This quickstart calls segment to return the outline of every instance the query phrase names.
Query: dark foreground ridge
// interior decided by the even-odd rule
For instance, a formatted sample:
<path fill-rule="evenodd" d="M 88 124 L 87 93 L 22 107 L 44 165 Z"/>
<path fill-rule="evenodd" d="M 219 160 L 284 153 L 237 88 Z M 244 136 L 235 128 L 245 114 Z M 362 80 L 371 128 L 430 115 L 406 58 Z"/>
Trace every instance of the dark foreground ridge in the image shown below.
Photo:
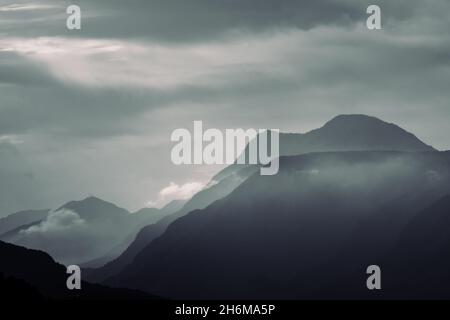
<path fill-rule="evenodd" d="M 2 259 L 0 266 L 0 292 L 1 300 L 44 300 L 115 300 L 154 299 L 157 297 L 135 290 L 110 288 L 106 286 L 88 283 L 83 281 L 81 290 L 68 290 L 66 286 L 66 280 L 68 275 L 64 266 L 55 262 L 48 254 L 40 251 L 27 249 L 0 241 L 0 256 Z"/>

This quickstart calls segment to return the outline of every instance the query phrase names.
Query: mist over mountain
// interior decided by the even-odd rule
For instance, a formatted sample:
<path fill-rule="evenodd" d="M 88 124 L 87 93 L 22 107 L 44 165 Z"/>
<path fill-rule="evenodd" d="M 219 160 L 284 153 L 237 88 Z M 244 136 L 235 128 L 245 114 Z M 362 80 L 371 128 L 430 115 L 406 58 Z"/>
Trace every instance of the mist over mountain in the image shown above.
<path fill-rule="evenodd" d="M 50 210 L 46 209 L 47 210 L 30 210 L 22 211 L 15 213 L 9 215 L 0 219 L 0 237 L 5 233 L 22 226 L 25 225 L 38 222 L 44 219 L 48 214 Z"/>
<path fill-rule="evenodd" d="M 53 310 L 61 317 L 72 316 L 86 305 L 98 307 L 102 317 L 121 308 L 126 319 L 139 310 L 136 304 L 119 300 L 163 297 L 163 303 L 144 303 L 138 317 L 161 319 L 227 318 L 220 309 L 237 320 L 248 318 L 290 318 L 308 315 L 307 304 L 317 317 L 325 310 L 336 316 L 342 307 L 367 305 L 358 315 L 362 317 L 379 312 L 384 317 L 394 313 L 381 311 L 378 303 L 345 302 L 322 308 L 313 302 L 279 300 L 450 299 L 450 0 L 131 0 L 0 0 L 0 301 L 3 318 L 9 318 L 6 308 L 12 306 L 12 318 L 25 309 L 34 317 L 48 317 Z M 81 268 L 84 292 L 68 292 L 66 267 Z M 433 303 L 423 304 L 426 320 L 439 308 Z M 399 304 L 403 318 L 407 309 L 415 313 L 418 303 Z M 381 271 L 381 289 L 370 287 L 370 279 L 378 280 L 377 265 Z M 67 303 L 66 300 L 93 300 L 113 300 L 108 303 Z M 258 316 L 255 310 L 274 305 L 273 313 Z M 50 312 L 42 312 L 47 300 L 65 300 L 50 304 Z M 95 317 L 93 312 L 82 312 L 81 317 Z M 375 266 L 372 277 L 366 267 Z"/>
<path fill-rule="evenodd" d="M 118 257 L 100 268 L 93 270 L 86 270 L 86 279 L 96 282 L 100 282 L 120 272 L 126 266 L 131 263 L 139 252 L 155 239 L 164 233 L 168 225 L 179 218 L 192 211 L 192 210 L 204 208 L 219 199 L 227 195 L 248 177 L 259 169 L 256 167 L 246 167 L 242 168 L 222 179 L 217 181 L 213 177 L 213 182 L 210 186 L 196 194 L 182 206 L 182 208 L 154 223 L 148 225 L 141 229 L 127 249 Z"/>
<path fill-rule="evenodd" d="M 13 229 L 4 234 L 8 241 L 45 250 L 58 260 L 70 262 L 67 254 L 73 254 L 78 263 L 84 261 L 83 280 L 140 290 L 163 297 L 197 299 L 348 299 L 450 297 L 449 291 L 438 279 L 449 277 L 445 253 L 450 245 L 447 229 L 448 196 L 450 192 L 450 153 L 437 151 L 398 126 L 365 115 L 343 115 L 333 119 L 320 128 L 304 134 L 280 134 L 280 172 L 273 176 L 260 176 L 258 165 L 231 165 L 214 176 L 209 185 L 186 202 L 174 202 L 161 209 L 145 208 L 131 214 L 126 210 L 94 197 L 70 202 L 47 214 L 42 220 L 18 219 Z M 365 267 L 378 263 L 388 273 L 382 294 L 369 292 L 365 286 Z M 426 291 L 408 284 L 409 279 L 425 275 L 421 281 Z M 442 268 L 422 262 L 428 259 L 437 263 L 442 260 Z M 12 279 L 11 285 L 23 286 Z M 409 273 L 399 274 L 408 266 Z M 433 283 L 426 286 L 427 278 Z"/>
<path fill-rule="evenodd" d="M 54 257 L 57 261 L 68 264 L 80 264 L 85 263 L 96 266 L 101 265 L 113 259 L 123 251 L 134 238 L 137 232 L 144 226 L 157 221 L 177 208 L 177 204 L 173 204 L 168 210 L 149 208 L 144 209 L 132 214 L 126 210 L 115 205 L 95 197 L 89 197 L 80 201 L 71 201 L 52 211 L 42 211 L 35 213 L 21 214 L 14 219 L 16 228 L 0 236 L 2 240 L 29 248 L 44 250 Z M 36 221 L 29 223 L 24 223 L 32 220 L 32 216 Z M 11 223 L 5 225 L 11 227 Z M 8 223 L 13 219 L 9 218 Z"/>
<path fill-rule="evenodd" d="M 141 230 L 139 229 L 148 225 L 160 220 L 169 215 L 181 209 L 187 201 L 185 200 L 173 200 L 161 209 L 155 208 L 144 208 L 139 210 L 133 214 L 133 218 L 137 221 L 137 226 L 121 243 L 113 248 L 105 255 L 82 264 L 82 268 L 99 268 L 120 256 L 128 247 L 138 239 L 144 235 L 142 231 L 147 229 L 145 227 Z M 93 270 L 86 270 L 91 274 Z"/>
<path fill-rule="evenodd" d="M 141 251 L 130 265 L 107 283 L 141 289 L 172 298 L 225 298 L 229 299 L 272 298 L 366 298 L 368 294 L 363 280 L 358 288 L 346 285 L 347 276 L 361 274 L 355 279 L 362 279 L 366 276 L 364 266 L 384 262 L 391 249 L 396 247 L 396 238 L 417 212 L 447 194 L 450 189 L 450 154 L 436 152 L 414 153 L 390 152 L 341 152 L 309 154 L 281 159 L 281 170 L 276 176 L 261 176 L 255 173 L 226 197 L 201 210 L 195 210 L 171 224 L 165 233 Z M 432 195 L 421 199 L 421 203 L 409 206 L 409 199 L 428 192 Z M 403 293 L 402 288 L 394 290 L 384 289 L 383 296 L 388 297 Z M 387 209 L 394 204 L 403 206 L 404 212 Z M 441 287 L 436 287 L 435 295 L 439 296 Z M 415 250 L 403 245 L 401 250 Z M 437 238 L 441 234 L 431 234 Z"/>
<path fill-rule="evenodd" d="M 348 115 L 339 115 L 333 118 L 320 128 L 312 130 L 306 133 L 279 133 L 279 152 L 280 156 L 293 155 L 298 155 L 313 152 L 342 151 L 407 151 L 411 152 L 428 151 L 437 151 L 433 147 L 426 144 L 411 133 L 394 124 L 386 122 L 375 117 L 357 114 L 352 114 Z M 219 179 L 247 165 L 235 164 L 224 169 L 216 175 L 213 179 Z M 249 146 L 247 146 L 244 153 L 248 160 Z"/>
<path fill-rule="evenodd" d="M 381 150 L 416 151 L 430 151 L 435 150 L 422 142 L 412 134 L 407 132 L 396 125 L 387 123 L 377 118 L 363 115 L 340 115 L 327 122 L 323 127 L 304 134 L 280 134 L 280 155 L 301 154 L 316 151 L 322 151 Z M 218 184 L 196 194 L 181 210 L 157 222 L 142 229 L 131 244 L 123 254 L 102 268 L 88 272 L 88 279 L 95 281 L 102 281 L 119 272 L 135 258 L 136 254 L 162 234 L 170 223 L 195 209 L 201 209 L 226 196 L 249 176 L 258 170 L 257 166 L 235 164 L 226 168 L 213 177 L 212 181 Z"/>

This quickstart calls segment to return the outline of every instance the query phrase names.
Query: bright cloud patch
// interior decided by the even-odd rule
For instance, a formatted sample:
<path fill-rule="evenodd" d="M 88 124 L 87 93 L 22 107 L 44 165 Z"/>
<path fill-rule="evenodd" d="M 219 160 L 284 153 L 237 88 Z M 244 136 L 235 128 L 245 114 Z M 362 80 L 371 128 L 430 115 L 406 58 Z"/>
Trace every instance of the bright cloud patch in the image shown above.
<path fill-rule="evenodd" d="M 157 200 L 148 202 L 147 206 L 155 206 L 159 207 L 164 205 L 173 200 L 186 200 L 190 198 L 205 187 L 205 184 L 200 182 L 192 182 L 181 185 L 171 182 L 170 185 L 164 188 L 159 192 Z"/>
<path fill-rule="evenodd" d="M 195 84 L 197 86 L 218 86 L 226 84 L 232 79 L 242 79 L 255 72 L 261 73 L 282 72 L 278 68 L 290 70 L 284 67 L 283 58 L 281 54 L 287 44 L 293 40 L 292 36 L 296 37 L 302 33 L 295 35 L 269 37 L 265 36 L 255 39 L 240 39 L 223 43 L 216 43 L 185 45 L 163 45 L 155 43 L 144 43 L 120 40 L 98 39 L 77 39 L 57 37 L 23 38 L 8 38 L 0 39 L 0 52 L 12 52 L 32 61 L 46 65 L 54 77 L 60 80 L 74 82 L 82 86 L 95 87 L 134 87 L 158 89 L 174 89 Z"/>
<path fill-rule="evenodd" d="M 18 137 L 14 135 L 0 135 L 0 144 L 4 144 L 2 143 L 15 145 L 19 144 L 22 144 L 24 141 Z"/>
<path fill-rule="evenodd" d="M 48 215 L 46 219 L 39 224 L 22 231 L 21 232 L 26 234 L 41 233 L 56 232 L 68 230 L 72 228 L 76 228 L 85 225 L 85 220 L 81 219 L 78 214 L 70 210 L 59 210 L 57 211 L 53 211 Z"/>
<path fill-rule="evenodd" d="M 51 9 L 56 7 L 51 5 L 38 4 L 34 4 L 30 3 L 31 4 L 12 4 L 8 5 L 0 6 L 0 12 L 6 12 L 23 11 L 34 10 L 38 10 Z"/>

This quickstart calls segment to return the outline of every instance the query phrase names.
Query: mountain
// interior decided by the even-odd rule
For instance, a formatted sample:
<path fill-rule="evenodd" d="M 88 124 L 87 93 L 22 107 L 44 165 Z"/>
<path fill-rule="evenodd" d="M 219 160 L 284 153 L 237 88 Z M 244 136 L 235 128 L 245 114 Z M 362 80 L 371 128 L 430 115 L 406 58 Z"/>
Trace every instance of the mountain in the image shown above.
<path fill-rule="evenodd" d="M 127 210 L 119 207 L 109 202 L 103 200 L 93 196 L 91 196 L 80 201 L 71 201 L 65 204 L 55 211 L 70 210 L 75 212 L 83 219 L 88 221 L 113 220 L 119 218 L 119 219 L 130 214 Z"/>
<path fill-rule="evenodd" d="M 414 135 L 394 124 L 383 121 L 375 117 L 364 115 L 339 115 L 326 123 L 323 127 L 316 129 L 304 134 L 283 134 L 280 138 L 280 155 L 294 155 L 311 152 L 336 151 L 362 151 L 366 150 L 381 151 L 436 151 L 434 148 L 422 142 Z"/>
<path fill-rule="evenodd" d="M 83 262 L 103 255 L 123 240 L 132 229 L 132 224 L 129 218 L 130 214 L 126 210 L 95 197 L 89 197 L 80 201 L 71 201 L 56 209 L 49 212 L 45 219 L 36 224 L 16 230 L 15 234 L 9 234 L 7 238 L 2 236 L 1 240 L 6 240 L 11 243 L 33 249 L 43 250 L 48 253 L 58 261 L 67 264 L 79 264 Z"/>
<path fill-rule="evenodd" d="M 408 288 L 401 288 L 401 270 L 391 275 L 390 263 L 396 264 L 398 253 L 403 252 L 403 265 L 413 262 L 410 268 L 425 268 L 426 275 L 435 272 L 434 279 L 448 277 L 448 269 L 423 262 L 428 258 L 439 263 L 449 245 L 448 226 L 444 208 L 438 212 L 440 227 L 433 230 L 426 214 L 421 213 L 430 227 L 416 230 L 409 225 L 418 214 L 450 192 L 450 152 L 396 152 L 355 151 L 316 153 L 280 158 L 280 172 L 273 176 L 252 175 L 227 196 L 202 210 L 195 210 L 173 222 L 161 236 L 153 241 L 137 254 L 133 262 L 105 283 L 139 289 L 172 298 L 207 299 L 386 298 L 408 296 Z M 365 288 L 367 266 L 379 263 L 387 275 L 383 291 L 375 294 Z M 449 298 L 450 292 L 445 282 L 435 283 L 428 293 L 417 288 L 418 296 L 424 298 L 430 291 L 434 297 Z M 434 250 L 416 251 L 413 239 L 425 239 L 431 237 Z M 410 240 L 398 240 L 404 231 Z"/>
<path fill-rule="evenodd" d="M 313 152 L 340 151 L 407 151 L 411 152 L 430 151 L 436 151 L 434 148 L 424 143 L 411 133 L 394 124 L 383 121 L 375 117 L 364 115 L 355 114 L 351 115 L 340 115 L 333 118 L 320 128 L 311 131 L 304 134 L 292 133 L 280 133 L 280 155 L 296 155 Z"/>
<path fill-rule="evenodd" d="M 450 296 L 450 290 L 448 286 L 450 278 L 450 235 L 448 231 L 450 224 L 450 193 L 439 199 L 418 213 L 408 224 L 401 233 L 397 244 L 394 248 L 390 259 L 384 259 L 383 264 L 390 268 L 397 277 L 397 286 L 392 289 L 398 292 L 397 297 L 402 296 L 403 298 L 414 299 L 426 298 L 427 299 L 448 299 Z"/>
<path fill-rule="evenodd" d="M 82 264 L 81 266 L 89 272 L 93 271 L 86 269 L 99 268 L 114 260 L 122 254 L 136 238 L 138 231 L 141 235 L 140 229 L 145 226 L 150 225 L 173 213 L 182 208 L 186 201 L 184 200 L 173 200 L 161 209 L 155 208 L 144 208 L 137 211 L 130 216 L 134 221 L 136 228 L 131 232 L 128 235 L 121 243 L 110 250 L 105 255 Z"/>
<path fill-rule="evenodd" d="M 280 156 L 297 155 L 314 152 L 347 151 L 403 151 L 414 152 L 437 151 L 433 147 L 426 144 L 417 138 L 416 136 L 394 124 L 386 122 L 375 117 L 359 114 L 352 114 L 348 115 L 339 115 L 327 122 L 321 128 L 315 129 L 306 133 L 279 133 Z M 217 174 L 213 179 L 219 180 L 246 166 L 242 164 L 234 164 L 227 167 Z M 248 159 L 249 147 L 247 146 L 244 152 Z"/>
<path fill-rule="evenodd" d="M 29 223 L 30 224 L 20 225 L 20 226 L 9 231 L 4 233 L 5 234 L 0 235 L 0 240 L 7 242 L 11 242 L 14 241 L 14 240 L 20 232 L 28 229 L 34 226 L 38 226 L 43 221 L 41 220 L 38 221 Z"/>
<path fill-rule="evenodd" d="M 21 214 L 20 222 L 31 221 L 31 223 L 23 224 L 7 232 L 0 236 L 1 240 L 34 249 L 44 250 L 58 261 L 67 264 L 84 264 L 98 266 L 104 264 L 113 259 L 123 252 L 133 240 L 139 230 L 146 225 L 156 222 L 173 211 L 147 208 L 132 214 L 126 210 L 96 197 L 89 197 L 80 201 L 70 201 L 55 210 L 44 212 Z M 177 206 L 173 203 L 172 207 L 176 210 Z M 11 226 L 11 220 L 9 220 L 7 226 Z"/>
<path fill-rule="evenodd" d="M 188 200 L 172 200 L 161 209 L 163 211 L 167 213 L 171 213 L 175 212 L 179 210 L 185 205 Z"/>
<path fill-rule="evenodd" d="M 86 279 L 93 282 L 101 282 L 110 277 L 120 272 L 126 266 L 131 263 L 139 252 L 155 239 L 161 235 L 172 222 L 192 211 L 192 210 L 204 208 L 219 199 L 228 194 L 243 181 L 258 169 L 257 167 L 246 167 L 230 175 L 219 181 L 214 181 L 205 189 L 197 193 L 183 205 L 181 209 L 170 214 L 153 224 L 150 224 L 141 229 L 127 249 L 119 256 L 102 267 L 92 270 L 86 270 Z"/>
<path fill-rule="evenodd" d="M 38 222 L 44 219 L 48 214 L 50 210 L 46 209 L 47 210 L 29 210 L 17 212 L 0 219 L 0 236 L 5 233 L 18 228 L 24 225 L 29 225 L 29 224 Z"/>
<path fill-rule="evenodd" d="M 0 296 L 3 301 L 13 300 L 17 299 L 24 300 L 33 300 L 54 299 L 61 300 L 71 299 L 82 300 L 127 299 L 155 299 L 156 297 L 145 293 L 134 290 L 120 289 L 115 289 L 99 285 L 92 284 L 82 281 L 81 290 L 68 290 L 66 286 L 66 282 L 68 275 L 64 266 L 56 263 L 48 254 L 40 251 L 32 250 L 6 243 L 0 241 L 0 256 L 5 258 L 0 265 Z"/>
<path fill-rule="evenodd" d="M 435 149 L 422 142 L 412 134 L 393 124 L 388 123 L 374 117 L 362 115 L 340 115 L 329 121 L 322 127 L 304 134 L 296 134 L 280 133 L 280 155 L 294 155 L 312 152 L 367 150 L 374 150 L 379 151 L 383 150 L 414 151 L 434 151 Z M 195 209 L 202 209 L 217 200 L 226 196 L 243 181 L 257 170 L 257 166 L 233 164 L 224 169 L 212 178 L 212 182 L 217 183 L 217 185 L 200 192 L 189 201 L 185 207 L 155 224 L 150 225 L 142 229 L 134 240 L 123 254 L 103 267 L 87 275 L 94 281 L 102 281 L 117 273 L 132 261 L 136 255 L 141 250 L 164 232 L 168 225 L 177 219 Z"/>

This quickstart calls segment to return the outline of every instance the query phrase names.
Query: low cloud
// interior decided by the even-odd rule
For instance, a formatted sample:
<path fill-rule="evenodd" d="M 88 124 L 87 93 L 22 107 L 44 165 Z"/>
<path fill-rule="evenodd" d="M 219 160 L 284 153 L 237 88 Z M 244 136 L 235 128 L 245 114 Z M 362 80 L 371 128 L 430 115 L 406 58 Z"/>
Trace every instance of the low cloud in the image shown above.
<path fill-rule="evenodd" d="M 87 261 L 101 254 L 102 252 L 98 239 L 101 238 L 101 229 L 97 226 L 91 226 L 74 211 L 64 210 L 53 211 L 40 223 L 19 232 L 11 241 L 12 243 L 32 249 L 42 250 L 50 254 L 53 258 L 59 262 L 71 264 Z"/>
<path fill-rule="evenodd" d="M 39 224 L 28 228 L 20 232 L 28 235 L 32 234 L 41 233 L 47 233 L 56 232 L 67 231 L 74 228 L 78 228 L 84 226 L 86 222 L 80 217 L 77 213 L 70 210 L 62 209 L 64 210 L 53 211 L 48 215 L 46 219 Z"/>
<path fill-rule="evenodd" d="M 160 207 L 168 203 L 173 200 L 186 200 L 190 198 L 195 194 L 203 189 L 207 184 L 200 182 L 191 182 L 179 185 L 171 181 L 170 185 L 164 188 L 158 193 L 158 197 L 156 201 L 150 201 L 146 204 L 149 206 L 153 206 Z"/>

